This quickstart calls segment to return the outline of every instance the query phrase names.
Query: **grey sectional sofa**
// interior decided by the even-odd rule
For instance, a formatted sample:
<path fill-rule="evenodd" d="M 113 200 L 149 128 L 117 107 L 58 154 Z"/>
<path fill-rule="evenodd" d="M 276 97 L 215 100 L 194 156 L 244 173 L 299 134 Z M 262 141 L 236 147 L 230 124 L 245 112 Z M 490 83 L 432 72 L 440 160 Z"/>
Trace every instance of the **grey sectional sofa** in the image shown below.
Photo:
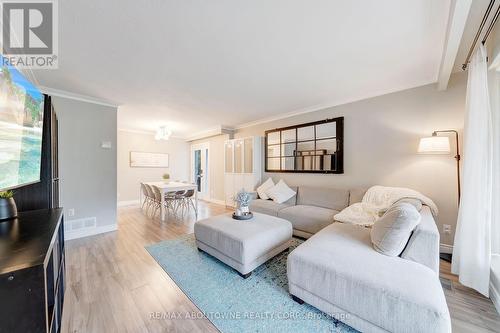
<path fill-rule="evenodd" d="M 278 204 L 271 200 L 255 199 L 250 204 L 250 210 L 253 211 L 283 218 L 291 222 L 293 226 L 293 231 L 294 235 L 299 237 L 308 238 L 333 222 L 334 220 L 333 216 L 351 204 L 361 201 L 366 189 L 359 189 L 351 190 L 328 188 L 322 188 L 303 186 L 298 187 L 291 187 L 298 194 L 282 204 Z"/>
<path fill-rule="evenodd" d="M 321 230 L 289 254 L 287 262 L 287 274 L 290 294 L 300 303 L 304 301 L 325 312 L 337 317 L 343 322 L 363 332 L 451 332 L 451 321 L 445 297 L 439 279 L 439 234 L 433 218 L 428 207 L 424 205 L 421 211 L 422 219 L 412 235 L 403 253 L 398 257 L 387 256 L 374 250 L 370 238 L 370 229 L 348 224 L 334 223 Z"/>
<path fill-rule="evenodd" d="M 287 261 L 287 274 L 290 295 L 299 303 L 305 302 L 362 332 L 451 332 L 451 321 L 445 297 L 439 279 L 439 252 L 440 236 L 429 207 L 425 206 L 420 210 L 421 221 L 412 234 L 402 254 L 397 257 L 386 256 L 374 250 L 370 237 L 370 229 L 350 224 L 335 223 L 333 217 L 337 212 L 351 204 L 361 201 L 366 190 L 347 190 L 300 187 L 296 188 L 297 196 L 282 204 L 277 204 L 271 201 L 257 199 L 252 202 L 251 210 L 281 217 L 290 221 L 294 227 L 293 235 L 310 238 L 289 254 Z"/>

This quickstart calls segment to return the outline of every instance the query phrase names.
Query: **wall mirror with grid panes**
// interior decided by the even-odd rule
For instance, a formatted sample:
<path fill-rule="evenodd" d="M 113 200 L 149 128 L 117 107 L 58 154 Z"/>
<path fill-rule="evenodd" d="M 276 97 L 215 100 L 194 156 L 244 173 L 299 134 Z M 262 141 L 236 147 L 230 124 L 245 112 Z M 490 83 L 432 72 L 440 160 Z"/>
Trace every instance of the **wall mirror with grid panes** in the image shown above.
<path fill-rule="evenodd" d="M 265 131 L 265 166 L 266 172 L 284 172 L 307 173 L 343 173 L 343 117 L 329 119 Z"/>

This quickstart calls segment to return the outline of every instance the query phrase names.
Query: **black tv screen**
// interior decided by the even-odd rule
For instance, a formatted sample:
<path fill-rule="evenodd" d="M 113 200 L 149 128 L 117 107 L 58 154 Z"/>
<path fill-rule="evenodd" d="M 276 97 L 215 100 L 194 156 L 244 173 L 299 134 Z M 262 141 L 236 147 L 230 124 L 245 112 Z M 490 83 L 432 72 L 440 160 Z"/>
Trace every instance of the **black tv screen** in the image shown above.
<path fill-rule="evenodd" d="M 2 63 L 0 70 L 0 190 L 10 189 L 40 181 L 44 100 L 43 94 L 15 68 L 7 66 L 0 55 Z"/>

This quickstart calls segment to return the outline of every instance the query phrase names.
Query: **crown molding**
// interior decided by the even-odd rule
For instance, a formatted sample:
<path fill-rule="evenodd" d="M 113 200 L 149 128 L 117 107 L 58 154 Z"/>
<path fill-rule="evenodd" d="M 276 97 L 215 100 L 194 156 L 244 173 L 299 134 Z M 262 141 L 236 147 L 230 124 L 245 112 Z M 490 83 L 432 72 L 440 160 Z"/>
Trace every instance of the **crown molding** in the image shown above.
<path fill-rule="evenodd" d="M 44 86 L 37 87 L 44 93 L 48 95 L 66 98 L 90 103 L 100 105 L 116 108 L 118 108 L 119 105 L 115 103 L 94 97 L 75 93 L 63 90 L 56 89 Z"/>
<path fill-rule="evenodd" d="M 357 102 L 359 102 L 373 98 L 380 97 L 390 94 L 407 90 L 421 87 L 435 83 L 435 81 L 429 81 L 427 80 L 423 82 L 419 82 L 402 87 L 395 88 L 385 92 L 384 93 L 376 92 L 362 96 L 358 96 L 353 98 L 349 98 L 342 101 L 333 102 L 329 102 L 297 109 L 289 112 L 277 114 L 278 115 L 263 118 L 253 121 L 244 123 L 234 126 L 234 130 L 238 130 L 275 121 L 284 119 L 300 115 L 319 111 L 330 108 Z"/>
<path fill-rule="evenodd" d="M 261 118 L 257 120 L 245 123 L 240 124 L 235 126 L 235 130 L 242 129 L 275 121 L 288 118 L 295 116 L 313 112 L 322 110 L 323 109 L 339 105 L 341 104 L 334 105 L 330 104 L 325 104 L 323 105 L 319 105 L 317 106 L 304 108 L 289 112 L 279 114 L 275 116 Z"/>
<path fill-rule="evenodd" d="M 118 131 L 131 133 L 138 134 L 151 135 L 155 135 L 155 133 L 154 131 L 140 130 L 134 129 L 122 128 L 118 128 Z"/>
<path fill-rule="evenodd" d="M 156 133 L 155 131 L 139 130 L 135 129 L 121 128 L 116 129 L 121 132 L 125 132 L 129 133 L 145 135 L 153 136 L 154 137 Z M 174 139 L 185 140 L 187 141 L 186 137 L 177 136 L 175 135 L 171 135 L 170 138 Z"/>
<path fill-rule="evenodd" d="M 221 125 L 216 126 L 196 133 L 186 138 L 186 141 L 193 141 L 210 137 L 220 135 L 226 134 L 229 135 L 233 135 L 235 131 L 235 129 L 234 128 Z"/>

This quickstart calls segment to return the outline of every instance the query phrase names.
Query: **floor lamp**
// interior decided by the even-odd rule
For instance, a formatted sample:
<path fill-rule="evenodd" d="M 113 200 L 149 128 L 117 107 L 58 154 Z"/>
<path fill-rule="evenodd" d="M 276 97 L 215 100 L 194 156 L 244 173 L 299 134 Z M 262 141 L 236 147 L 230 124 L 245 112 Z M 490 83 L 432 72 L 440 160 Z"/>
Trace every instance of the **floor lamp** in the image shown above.
<path fill-rule="evenodd" d="M 458 204 L 460 204 L 460 197 L 461 193 L 460 182 L 460 164 L 459 141 L 458 132 L 455 130 L 442 130 L 438 131 L 434 131 L 431 137 L 427 137 L 421 138 L 419 143 L 418 152 L 424 154 L 449 154 L 451 150 L 450 147 L 449 136 L 438 136 L 438 133 L 453 133 L 455 137 L 456 143 L 456 155 L 453 157 L 456 159 L 457 171 Z M 440 258 L 446 261 L 451 262 L 452 254 L 441 253 Z"/>
<path fill-rule="evenodd" d="M 427 154 L 449 154 L 451 150 L 450 145 L 449 136 L 438 136 L 439 133 L 453 133 L 455 137 L 456 143 L 456 153 L 454 157 L 456 159 L 457 173 L 458 204 L 460 201 L 461 190 L 460 183 L 460 162 L 459 141 L 458 132 L 455 130 L 439 130 L 433 132 L 431 137 L 427 137 L 421 138 L 418 149 L 418 153 Z"/>

